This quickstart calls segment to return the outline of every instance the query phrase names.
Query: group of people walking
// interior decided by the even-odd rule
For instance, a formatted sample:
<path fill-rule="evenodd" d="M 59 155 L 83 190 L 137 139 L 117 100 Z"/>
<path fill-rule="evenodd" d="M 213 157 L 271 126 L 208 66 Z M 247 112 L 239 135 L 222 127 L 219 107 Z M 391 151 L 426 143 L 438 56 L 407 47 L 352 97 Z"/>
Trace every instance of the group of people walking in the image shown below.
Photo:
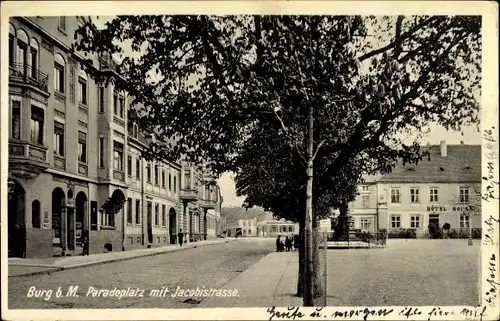
<path fill-rule="evenodd" d="M 290 251 L 297 250 L 299 247 L 299 239 L 298 235 L 288 236 L 286 236 L 284 240 L 281 239 L 281 235 L 278 235 L 277 239 L 276 240 L 276 250 L 277 252 Z"/>

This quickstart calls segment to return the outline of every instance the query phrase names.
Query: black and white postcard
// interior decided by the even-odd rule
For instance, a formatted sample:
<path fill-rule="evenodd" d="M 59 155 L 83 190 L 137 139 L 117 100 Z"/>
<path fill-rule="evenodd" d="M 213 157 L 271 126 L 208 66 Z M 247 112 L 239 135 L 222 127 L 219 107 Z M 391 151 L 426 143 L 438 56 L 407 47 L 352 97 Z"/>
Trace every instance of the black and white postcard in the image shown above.
<path fill-rule="evenodd" d="M 418 320 L 496 320 L 500 318 L 498 91 L 498 3 L 485 1 L 8 1 L 1 4 L 1 205 L 2 319 L 9 320 Z"/>

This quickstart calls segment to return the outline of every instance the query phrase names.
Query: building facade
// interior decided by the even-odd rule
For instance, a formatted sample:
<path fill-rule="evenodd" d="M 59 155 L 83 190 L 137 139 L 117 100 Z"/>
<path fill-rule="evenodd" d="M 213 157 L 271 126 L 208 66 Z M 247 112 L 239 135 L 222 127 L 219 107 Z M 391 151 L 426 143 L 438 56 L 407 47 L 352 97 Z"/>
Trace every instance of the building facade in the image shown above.
<path fill-rule="evenodd" d="M 82 57 L 71 51 L 74 31 L 81 21 L 79 17 L 16 17 L 9 20 L 9 167 L 8 244 L 9 256 L 26 257 L 50 257 L 56 255 L 76 255 L 82 252 L 82 240 L 88 239 L 89 254 L 176 243 L 179 230 L 183 228 L 188 242 L 215 237 L 220 215 L 220 190 L 203 180 L 194 190 L 189 184 L 199 171 L 192 166 L 166 162 L 146 161 L 140 153 L 154 137 L 142 135 L 128 118 L 130 99 L 123 93 L 115 91 L 112 84 L 105 86 L 97 83 L 85 73 L 81 65 Z M 94 64 L 117 75 L 113 59 L 92 57 Z M 184 174 L 191 173 L 188 180 Z"/>
<path fill-rule="evenodd" d="M 299 224 L 294 222 L 283 220 L 266 220 L 258 223 L 257 228 L 257 235 L 261 237 L 268 237 L 275 238 L 279 235 L 283 237 L 297 235 L 299 234 Z"/>
<path fill-rule="evenodd" d="M 390 174 L 367 177 L 364 183 L 359 186 L 358 195 L 354 201 L 349 204 L 349 214 L 351 218 L 351 229 L 366 231 L 372 233 L 384 228 L 391 238 L 399 235 L 408 235 L 403 231 L 412 230 L 416 237 L 428 237 L 431 229 L 442 229 L 447 222 L 453 234 L 467 236 L 471 233 L 475 235 L 480 235 L 481 222 L 481 145 L 448 145 L 443 140 L 439 146 L 428 147 L 430 156 L 417 164 L 398 164 Z M 323 220 L 320 224 L 323 230 L 327 229 L 328 220 Z M 339 214 L 336 210 L 335 216 Z"/>
<path fill-rule="evenodd" d="M 430 158 L 424 160 L 417 165 L 398 166 L 391 173 L 380 178 L 377 183 L 379 210 L 379 225 L 387 229 L 389 233 L 395 233 L 401 229 L 413 229 L 418 237 L 427 235 L 432 227 L 442 229 L 447 222 L 452 230 L 464 234 L 469 233 L 469 229 L 481 229 L 481 147 L 477 145 L 448 145 L 443 141 L 440 146 L 433 147 L 430 151 Z"/>
<path fill-rule="evenodd" d="M 377 177 L 371 176 L 365 178 L 365 182 L 358 187 L 358 197 L 353 202 L 349 203 L 350 215 L 351 213 L 353 219 L 351 225 L 352 228 L 373 233 L 378 229 L 379 225 L 377 202 Z"/>

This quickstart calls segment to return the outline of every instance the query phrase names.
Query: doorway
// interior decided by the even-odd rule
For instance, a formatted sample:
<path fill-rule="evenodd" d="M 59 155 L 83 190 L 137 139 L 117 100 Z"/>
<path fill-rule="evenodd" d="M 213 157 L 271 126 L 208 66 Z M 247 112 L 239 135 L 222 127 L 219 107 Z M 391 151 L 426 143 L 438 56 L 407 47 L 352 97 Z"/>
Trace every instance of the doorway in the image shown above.
<path fill-rule="evenodd" d="M 177 226 L 177 221 L 176 212 L 174 208 L 170 208 L 169 213 L 169 230 L 170 240 L 170 244 L 176 244 L 176 240 L 177 234 L 176 230 Z"/>
<path fill-rule="evenodd" d="M 76 207 L 76 224 L 75 228 L 76 240 L 75 239 L 76 245 L 76 249 L 81 252 L 83 252 L 83 246 L 82 242 L 84 237 L 88 237 L 89 233 L 88 232 L 89 226 L 88 222 L 87 205 L 87 198 L 84 192 L 79 192 L 76 197 L 75 203 Z"/>
<path fill-rule="evenodd" d="M 153 243 L 152 221 L 152 204 L 151 202 L 147 202 L 147 229 L 148 243 Z"/>
<path fill-rule="evenodd" d="M 16 257 L 25 258 L 26 254 L 26 238 L 25 215 L 25 193 L 24 189 L 17 181 L 9 180 L 8 218 L 8 257 Z"/>

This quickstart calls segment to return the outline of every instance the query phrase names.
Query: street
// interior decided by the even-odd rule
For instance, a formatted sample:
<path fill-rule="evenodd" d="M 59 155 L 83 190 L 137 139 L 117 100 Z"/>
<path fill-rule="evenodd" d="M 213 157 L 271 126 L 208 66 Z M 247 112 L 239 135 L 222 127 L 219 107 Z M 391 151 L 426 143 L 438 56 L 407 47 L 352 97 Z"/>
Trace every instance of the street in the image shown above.
<path fill-rule="evenodd" d="M 82 309 L 89 308 L 190 308 L 195 307 L 200 302 L 191 300 L 187 297 L 174 297 L 170 295 L 179 287 L 183 289 L 210 288 L 215 289 L 223 287 L 230 280 L 257 262 L 263 257 L 274 250 L 274 239 L 245 240 L 206 246 L 153 256 L 53 273 L 53 274 L 27 277 L 9 278 L 9 309 L 47 309 L 70 308 Z M 126 290 L 130 288 L 128 294 L 132 297 L 107 297 L 95 292 L 100 289 L 109 290 L 115 289 Z M 71 286 L 78 286 L 77 297 L 72 295 L 60 298 L 55 297 L 56 290 L 60 287 L 66 295 Z M 149 294 L 151 290 L 161 290 L 162 288 L 170 291 L 168 295 L 152 297 Z M 139 295 L 144 290 L 143 297 Z M 46 291 L 51 289 L 52 293 Z M 47 293 L 51 294 L 49 299 Z"/>

